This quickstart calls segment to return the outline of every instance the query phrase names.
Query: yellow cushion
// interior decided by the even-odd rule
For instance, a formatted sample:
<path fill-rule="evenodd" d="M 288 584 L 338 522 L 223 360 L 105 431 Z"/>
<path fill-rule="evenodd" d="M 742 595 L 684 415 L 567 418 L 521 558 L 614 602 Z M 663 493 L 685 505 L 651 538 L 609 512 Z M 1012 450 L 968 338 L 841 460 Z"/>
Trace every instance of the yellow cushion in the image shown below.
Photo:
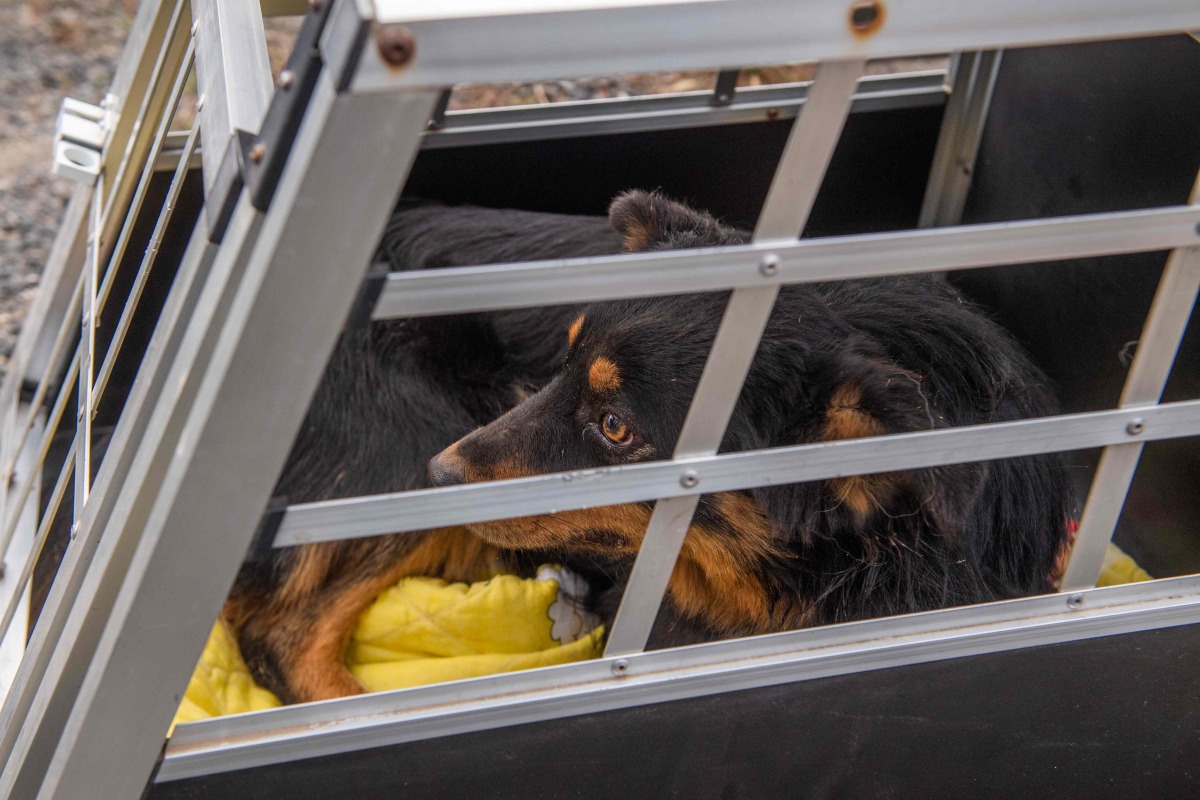
<path fill-rule="evenodd" d="M 592 615 L 580 611 L 572 599 L 581 587 L 576 576 L 555 567 L 543 567 L 536 580 L 504 575 L 469 585 L 422 577 L 406 578 L 381 594 L 360 619 L 346 654 L 349 668 L 368 691 L 382 691 L 596 658 L 602 653 L 603 630 Z M 230 633 L 222 623 L 216 623 L 175 717 L 176 723 L 276 707 L 281 703 L 272 693 L 255 685 Z"/>

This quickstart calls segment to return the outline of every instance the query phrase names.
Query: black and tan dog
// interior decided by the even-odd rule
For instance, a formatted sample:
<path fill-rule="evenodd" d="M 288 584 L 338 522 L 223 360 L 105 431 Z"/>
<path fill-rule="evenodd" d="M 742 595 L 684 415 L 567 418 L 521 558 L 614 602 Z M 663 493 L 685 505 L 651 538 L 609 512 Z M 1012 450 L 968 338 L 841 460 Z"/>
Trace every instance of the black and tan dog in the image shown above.
<path fill-rule="evenodd" d="M 382 323 L 343 335 L 277 489 L 296 502 L 669 458 L 728 295 L 717 294 Z M 1048 592 L 1071 504 L 1062 465 L 1056 457 L 1037 457 L 703 496 L 674 575 L 652 644 L 658 646 Z M 1043 379 L 1007 335 L 941 281 L 907 278 L 788 288 L 781 293 L 723 444 L 723 452 L 1045 415 L 1053 410 Z M 355 620 L 377 594 L 401 576 L 421 574 L 466 581 L 486 574 L 501 561 L 512 569 L 529 550 L 565 562 L 591 579 L 597 611 L 611 613 L 652 506 L 640 504 L 488 523 L 457 529 L 294 548 L 244 568 L 225 611 L 255 677 L 287 701 L 316 700 L 361 692 L 342 660 Z M 419 205 L 399 209 L 382 248 L 397 267 L 413 268 L 716 245 L 744 241 L 744 235 L 703 214 L 653 195 L 633 191 L 616 200 L 606 219 Z"/>
<path fill-rule="evenodd" d="M 704 495 L 669 584 L 667 607 L 655 631 L 658 644 L 765 632 L 1049 592 L 1072 506 L 1063 464 L 1057 456 L 1043 456 Z M 1054 412 L 1044 379 L 1006 334 L 941 280 L 920 277 L 786 287 L 779 296 L 720 449 L 727 452 L 1042 416 Z M 543 389 L 500 418 L 463 438 L 430 461 L 430 475 L 438 486 L 670 458 L 722 314 L 726 293 L 603 303 L 582 310 L 563 334 L 569 346 L 564 368 Z M 628 560 L 637 552 L 653 507 L 648 502 L 471 525 L 470 531 L 501 548 L 539 548 L 573 559 Z M 614 202 L 609 216 L 631 252 L 742 243 L 746 236 L 703 214 L 658 196 L 633 191 Z"/>

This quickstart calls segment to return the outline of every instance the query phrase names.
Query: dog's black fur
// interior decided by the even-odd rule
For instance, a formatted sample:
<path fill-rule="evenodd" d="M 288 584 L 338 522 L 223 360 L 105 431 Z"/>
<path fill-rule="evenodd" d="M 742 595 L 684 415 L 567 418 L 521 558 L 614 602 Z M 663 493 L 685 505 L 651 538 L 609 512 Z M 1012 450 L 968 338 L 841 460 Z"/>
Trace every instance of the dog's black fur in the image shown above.
<path fill-rule="evenodd" d="M 447 445 L 503 413 L 546 382 L 558 368 L 567 349 L 563 331 L 575 312 L 569 306 L 465 315 L 388 321 L 345 332 L 338 342 L 274 493 L 297 503 L 426 487 L 426 461 Z M 244 565 L 225 610 L 254 678 L 288 702 L 314 700 L 361 691 L 342 663 L 342 650 L 358 615 L 378 592 L 404 574 L 434 574 L 461 581 L 486 575 L 497 559 L 470 536 L 441 531 L 424 534 L 383 537 L 276 550 L 265 560 Z M 504 211 L 406 201 L 394 212 L 378 253 L 395 271 L 619 252 L 622 239 L 603 218 Z"/>
<path fill-rule="evenodd" d="M 342 336 L 276 491 L 297 502 L 425 487 L 427 459 L 434 484 L 669 458 L 728 295 L 716 294 L 378 323 Z M 651 644 L 660 646 L 1049 591 L 1071 506 L 1062 464 L 1050 456 L 703 496 Z M 781 294 L 721 449 L 730 451 L 1044 415 L 1054 410 L 1044 380 L 1007 336 L 945 284 L 933 279 L 909 278 L 786 288 Z M 596 608 L 609 617 L 650 512 L 648 503 L 472 526 L 473 536 L 460 529 L 297 547 L 245 568 L 225 609 L 256 679 L 288 701 L 321 699 L 362 691 L 342 663 L 344 647 L 358 615 L 380 591 L 403 575 L 430 574 L 461 581 L 480 577 L 500 563 L 513 567 L 512 550 L 548 552 L 593 579 Z M 605 219 L 407 203 L 397 211 L 380 251 L 396 269 L 413 269 L 743 242 L 746 235 L 661 196 L 632 192 L 618 199 Z M 629 443 L 608 444 L 603 427 L 610 414 L 628 429 Z"/>
<path fill-rule="evenodd" d="M 1060 457 L 1050 455 L 758 489 L 703 497 L 668 592 L 676 624 L 660 625 L 661 642 L 747 634 L 1050 592 L 1073 504 Z M 1046 381 L 1008 336 L 942 280 L 916 277 L 785 287 L 779 296 L 723 442 L 722 452 L 1020 419 L 1054 413 Z M 728 297 L 719 293 L 599 304 L 583 310 L 563 369 L 544 389 L 493 423 L 466 436 L 431 462 L 431 474 L 438 485 L 670 458 Z M 468 528 L 497 546 L 549 548 L 570 557 L 629 558 L 639 545 L 651 505 L 632 504 L 607 509 L 474 525 Z M 666 250 L 743 242 L 745 234 L 661 196 L 632 192 L 616 200 L 609 214 L 631 250 Z"/>

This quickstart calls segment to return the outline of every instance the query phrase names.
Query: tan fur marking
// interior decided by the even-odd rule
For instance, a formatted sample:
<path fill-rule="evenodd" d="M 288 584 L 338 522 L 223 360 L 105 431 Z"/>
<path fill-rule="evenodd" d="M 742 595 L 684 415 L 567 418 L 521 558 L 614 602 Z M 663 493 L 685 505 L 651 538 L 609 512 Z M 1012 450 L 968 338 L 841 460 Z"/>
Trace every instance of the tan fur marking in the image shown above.
<path fill-rule="evenodd" d="M 635 553 L 644 535 L 651 513 L 645 508 L 635 503 L 593 509 L 561 512 L 554 514 L 477 523 L 467 526 L 471 532 L 498 546 L 520 549 L 540 549 L 569 548 L 573 550 L 592 549 L 606 553 Z M 594 535 L 594 531 L 609 532 L 619 538 L 618 542 L 602 541 Z"/>
<path fill-rule="evenodd" d="M 880 422 L 861 408 L 861 389 L 845 383 L 836 390 L 830 400 L 823 432 L 823 439 L 831 441 L 869 437 L 884 434 L 885 430 Z M 829 482 L 837 502 L 844 505 L 860 518 L 868 517 L 895 489 L 895 482 L 889 475 L 863 475 L 833 479 Z"/>
<path fill-rule="evenodd" d="M 581 314 L 571 323 L 567 331 L 568 339 L 568 345 L 572 347 L 575 343 L 581 330 L 585 317 L 585 316 Z"/>
<path fill-rule="evenodd" d="M 472 535 L 462 527 L 427 532 L 414 547 L 385 572 L 360 578 L 327 591 L 322 597 L 318 615 L 313 624 L 296 646 L 285 670 L 289 684 L 301 702 L 330 699 L 361 693 L 363 689 L 345 665 L 345 651 L 360 616 L 379 594 L 404 577 L 419 575 L 438 577 L 451 582 L 470 582 L 487 579 L 503 569 L 502 557 L 496 548 Z"/>
<path fill-rule="evenodd" d="M 277 602 L 286 605 L 301 603 L 322 588 L 329 576 L 329 571 L 341 542 L 304 545 L 298 548 L 296 555 L 296 562 L 285 578 L 277 593 Z"/>
<path fill-rule="evenodd" d="M 670 596 L 680 610 L 730 635 L 742 635 L 791 629 L 804 625 L 803 610 L 791 597 L 776 597 L 758 576 L 763 564 L 786 557 L 775 543 L 770 526 L 758 505 L 748 496 L 735 493 L 722 493 L 714 497 L 715 509 L 730 530 L 712 531 L 698 524 L 690 527 L 669 585 Z"/>
<path fill-rule="evenodd" d="M 621 385 L 621 379 L 619 370 L 616 364 L 606 357 L 600 356 L 591 365 L 588 373 L 589 383 L 594 390 L 601 392 L 610 392 L 619 389 Z"/>

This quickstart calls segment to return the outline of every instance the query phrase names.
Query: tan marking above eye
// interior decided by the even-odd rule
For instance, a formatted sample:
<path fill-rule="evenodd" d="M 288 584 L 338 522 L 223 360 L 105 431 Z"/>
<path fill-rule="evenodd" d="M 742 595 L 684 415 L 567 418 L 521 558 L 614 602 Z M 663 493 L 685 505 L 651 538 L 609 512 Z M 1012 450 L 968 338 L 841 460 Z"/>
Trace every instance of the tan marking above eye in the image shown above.
<path fill-rule="evenodd" d="M 585 317 L 581 314 L 571 323 L 567 330 L 568 342 L 569 347 L 574 345 L 581 330 Z"/>
<path fill-rule="evenodd" d="M 616 364 L 609 359 L 602 356 L 593 361 L 589 369 L 588 375 L 589 383 L 594 390 L 602 392 L 610 392 L 620 388 L 621 384 L 620 372 Z"/>
<path fill-rule="evenodd" d="M 626 423 L 614 413 L 606 413 L 601 422 L 601 429 L 605 437 L 614 444 L 623 445 L 629 444 L 632 440 L 632 436 Z"/>

